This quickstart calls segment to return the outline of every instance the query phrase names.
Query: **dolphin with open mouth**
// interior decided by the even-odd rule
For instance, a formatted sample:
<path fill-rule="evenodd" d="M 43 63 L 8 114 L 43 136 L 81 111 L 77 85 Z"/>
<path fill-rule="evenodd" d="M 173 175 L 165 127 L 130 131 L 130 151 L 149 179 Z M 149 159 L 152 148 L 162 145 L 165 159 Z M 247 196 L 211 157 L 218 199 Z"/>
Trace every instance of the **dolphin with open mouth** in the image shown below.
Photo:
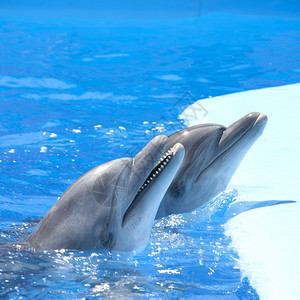
<path fill-rule="evenodd" d="M 26 241 L 28 246 L 38 250 L 72 249 L 79 250 L 107 249 L 121 251 L 131 251 L 143 246 L 148 242 L 155 217 L 161 201 L 176 173 L 183 159 L 185 151 L 183 146 L 177 142 L 165 152 L 168 137 L 162 135 L 156 137 L 151 141 L 133 158 L 121 158 L 99 165 L 82 176 L 70 186 L 40 222 Z"/>
<path fill-rule="evenodd" d="M 244 157 L 255 141 L 259 138 L 263 131 L 267 122 L 267 115 L 256 112 L 252 112 L 232 124 L 227 128 L 221 125 L 215 124 L 204 124 L 198 125 L 184 129 L 175 133 L 168 138 L 167 148 L 179 142 L 185 147 L 185 157 L 176 175 L 166 193 L 160 205 L 156 218 L 158 219 L 168 215 L 189 212 L 203 205 L 215 197 L 221 192 L 225 190 L 231 178 Z"/>
<path fill-rule="evenodd" d="M 241 161 L 252 145 L 262 133 L 267 121 L 266 115 L 258 113 L 250 113 L 227 128 L 221 125 L 213 124 L 197 125 L 180 131 L 168 137 L 162 135 L 156 137 L 149 143 L 133 158 L 122 158 L 105 163 L 93 169 L 78 179 L 60 198 L 41 221 L 33 232 L 28 238 L 26 244 L 38 250 L 70 249 L 79 250 L 91 250 L 101 248 L 122 251 L 132 251 L 144 245 L 148 242 L 154 220 L 172 214 L 188 212 L 203 205 L 224 190 Z"/>

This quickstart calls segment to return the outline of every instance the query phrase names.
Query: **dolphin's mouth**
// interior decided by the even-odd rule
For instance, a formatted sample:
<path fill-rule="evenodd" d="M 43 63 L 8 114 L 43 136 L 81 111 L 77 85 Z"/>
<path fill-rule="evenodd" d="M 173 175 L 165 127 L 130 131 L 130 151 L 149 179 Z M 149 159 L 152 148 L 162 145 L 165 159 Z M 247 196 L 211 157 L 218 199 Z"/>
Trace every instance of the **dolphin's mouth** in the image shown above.
<path fill-rule="evenodd" d="M 151 185 L 154 181 L 156 179 L 159 177 L 165 167 L 169 164 L 170 160 L 174 157 L 175 153 L 174 148 L 172 147 L 164 154 L 156 164 L 152 171 L 150 173 L 145 181 L 139 190 L 136 196 L 136 197 Z"/>
<path fill-rule="evenodd" d="M 151 171 L 146 179 L 140 187 L 132 202 L 131 203 L 124 214 L 122 223 L 124 226 L 124 222 L 126 218 L 126 217 L 130 212 L 137 204 L 141 198 L 142 198 L 144 193 L 145 193 L 150 189 L 154 182 L 158 179 L 165 169 L 170 163 L 175 156 L 177 152 L 176 145 L 175 145 L 167 151 L 165 153 L 159 160 Z"/>
<path fill-rule="evenodd" d="M 220 139 L 217 146 L 219 148 L 219 152 L 217 156 L 212 159 L 207 165 L 200 173 L 197 177 L 196 181 L 198 181 L 203 173 L 212 165 L 216 162 L 227 153 L 241 142 L 249 138 L 249 145 L 251 146 L 262 133 L 265 126 L 267 122 L 267 116 L 264 114 L 255 112 L 249 114 L 232 124 L 224 130 Z"/>
<path fill-rule="evenodd" d="M 224 152 L 245 138 L 245 136 L 252 132 L 253 138 L 254 136 L 256 140 L 263 131 L 259 129 L 263 129 L 265 127 L 267 120 L 267 116 L 264 114 L 256 112 L 248 114 L 242 118 L 235 122 L 225 129 L 222 135 L 218 145 L 220 149 Z"/>

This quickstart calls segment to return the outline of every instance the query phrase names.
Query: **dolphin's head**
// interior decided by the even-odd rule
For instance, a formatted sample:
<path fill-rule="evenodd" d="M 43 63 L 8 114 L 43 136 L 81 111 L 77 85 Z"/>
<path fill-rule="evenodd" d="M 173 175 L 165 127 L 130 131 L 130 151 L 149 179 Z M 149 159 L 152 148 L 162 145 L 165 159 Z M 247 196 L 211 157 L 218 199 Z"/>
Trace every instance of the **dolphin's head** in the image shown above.
<path fill-rule="evenodd" d="M 255 112 L 245 116 L 226 128 L 222 125 L 210 124 L 197 125 L 180 131 L 170 136 L 168 140 L 167 147 L 179 142 L 184 146 L 186 154 L 184 159 L 161 204 L 156 219 L 174 213 L 179 213 L 188 212 L 199 207 L 213 198 L 225 189 L 235 171 L 243 158 L 252 145 L 262 133 L 267 121 L 266 115 Z"/>
<path fill-rule="evenodd" d="M 164 136 L 157 136 L 151 141 L 133 158 L 121 158 L 105 163 L 94 168 L 74 182 L 44 217 L 27 240 L 30 246 L 38 250 L 70 249 L 85 250 L 90 250 L 101 248 L 123 251 L 129 251 L 134 250 L 147 243 L 158 208 L 184 157 L 184 147 L 176 142 L 164 155 L 168 138 Z"/>
<path fill-rule="evenodd" d="M 108 162 L 92 170 L 94 174 L 91 178 L 98 178 L 94 181 L 92 190 L 93 197 L 101 206 L 103 218 L 99 225 L 101 228 L 99 247 L 122 251 L 128 251 L 133 250 L 147 243 L 158 208 L 184 157 L 184 148 L 181 144 L 176 143 L 166 150 L 166 146 L 168 137 L 162 135 L 156 137 L 151 141 L 133 158 L 123 158 Z"/>

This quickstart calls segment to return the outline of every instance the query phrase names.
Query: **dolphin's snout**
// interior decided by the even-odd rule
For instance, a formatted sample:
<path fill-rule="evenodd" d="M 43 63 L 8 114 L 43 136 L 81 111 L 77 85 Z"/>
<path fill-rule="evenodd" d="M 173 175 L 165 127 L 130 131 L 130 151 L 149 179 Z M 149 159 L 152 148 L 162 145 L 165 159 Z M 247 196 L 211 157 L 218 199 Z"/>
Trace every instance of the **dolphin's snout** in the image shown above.
<path fill-rule="evenodd" d="M 165 150 L 167 143 L 168 137 L 164 135 L 159 135 L 154 138 L 141 150 L 137 153 L 133 159 L 133 169 L 130 180 L 130 185 L 129 189 L 135 194 L 136 194 L 139 188 L 147 177 L 163 154 Z"/>
<path fill-rule="evenodd" d="M 266 114 L 262 113 L 261 112 L 258 116 L 254 125 L 257 125 L 259 123 L 263 125 L 267 125 L 266 124 L 268 120 L 268 118 Z"/>
<path fill-rule="evenodd" d="M 266 124 L 268 119 L 266 115 L 262 113 L 256 112 L 252 112 L 243 117 L 229 126 L 225 129 L 219 142 L 219 146 L 222 150 L 230 147 L 239 140 L 246 134 L 252 131 L 254 136 L 256 131 L 258 132 L 264 128 Z"/>
<path fill-rule="evenodd" d="M 174 156 L 181 160 L 182 160 L 185 154 L 185 150 L 183 145 L 181 143 L 177 143 L 171 148 L 171 152 L 172 151 Z"/>

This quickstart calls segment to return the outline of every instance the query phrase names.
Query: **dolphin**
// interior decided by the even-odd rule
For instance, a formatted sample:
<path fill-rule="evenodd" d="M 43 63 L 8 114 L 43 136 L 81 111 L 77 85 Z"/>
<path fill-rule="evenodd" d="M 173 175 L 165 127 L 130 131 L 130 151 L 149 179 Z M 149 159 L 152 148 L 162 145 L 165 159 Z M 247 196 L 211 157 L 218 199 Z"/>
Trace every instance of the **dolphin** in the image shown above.
<path fill-rule="evenodd" d="M 89 250 L 102 248 L 121 251 L 129 251 L 134 250 L 144 245 L 148 242 L 154 219 L 158 219 L 168 215 L 189 212 L 203 205 L 215 197 L 226 188 L 232 176 L 247 152 L 253 144 L 262 133 L 267 122 L 267 116 L 259 113 L 250 113 L 228 127 L 216 124 L 207 124 L 190 127 L 180 131 L 168 137 L 164 136 L 159 136 L 155 138 L 133 158 L 122 158 L 100 165 L 82 176 L 67 190 L 41 221 L 27 240 L 28 245 L 38 250 L 68 249 Z"/>
<path fill-rule="evenodd" d="M 256 112 L 251 112 L 228 127 L 216 124 L 203 124 L 190 127 L 177 132 L 169 136 L 166 148 L 169 148 L 176 143 L 181 143 L 185 149 L 185 157 L 178 171 L 164 197 L 157 212 L 156 219 L 172 214 L 178 214 L 192 211 L 200 207 L 217 196 L 221 192 L 225 190 L 229 182 L 235 171 L 250 148 L 262 133 L 267 122 L 267 115 Z"/>
<path fill-rule="evenodd" d="M 131 251 L 142 247 L 148 242 L 155 217 L 161 201 L 176 173 L 183 159 L 185 151 L 183 146 L 179 143 L 174 144 L 165 152 L 168 137 L 162 135 L 156 137 L 151 141 L 133 158 L 121 158 L 99 165 L 82 176 L 69 187 L 40 222 L 24 244 L 36 250 L 48 250 L 65 249 L 84 250 L 105 249 L 121 251 Z"/>

